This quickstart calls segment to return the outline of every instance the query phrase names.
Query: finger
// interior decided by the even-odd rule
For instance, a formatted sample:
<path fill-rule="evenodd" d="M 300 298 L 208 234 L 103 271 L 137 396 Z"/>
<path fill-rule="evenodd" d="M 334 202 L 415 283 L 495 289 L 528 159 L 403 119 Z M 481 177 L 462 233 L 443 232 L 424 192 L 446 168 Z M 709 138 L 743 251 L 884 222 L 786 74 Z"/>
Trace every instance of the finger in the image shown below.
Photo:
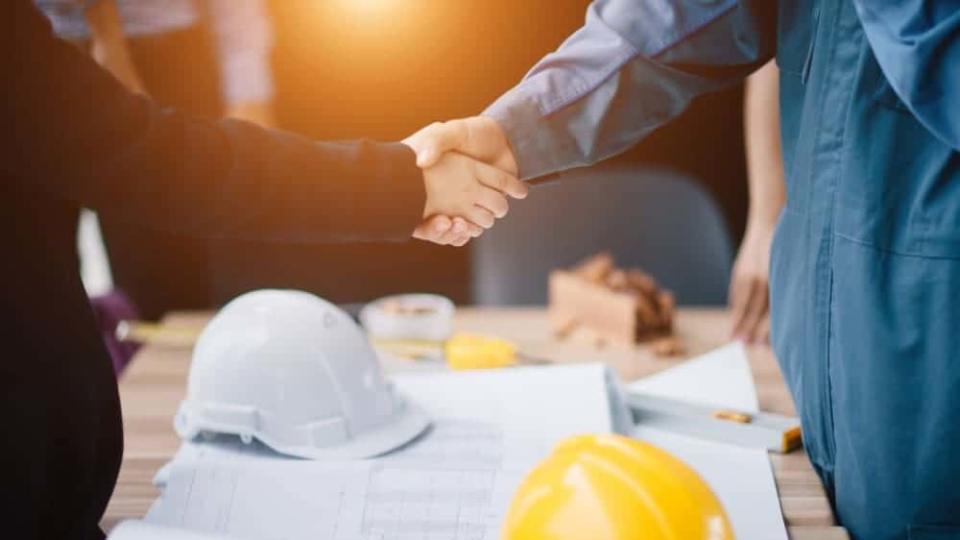
<path fill-rule="evenodd" d="M 488 210 L 498 219 L 503 217 L 507 214 L 509 207 L 507 200 L 502 193 L 492 189 L 487 188 L 483 188 L 480 193 L 477 202 L 478 205 Z"/>
<path fill-rule="evenodd" d="M 448 245 L 454 243 L 459 238 L 464 235 L 467 229 L 461 218 L 453 218 L 453 221 L 450 227 L 440 240 L 439 244 Z"/>
<path fill-rule="evenodd" d="M 491 228 L 495 222 L 495 217 L 490 211 L 482 207 L 474 205 L 471 209 L 468 209 L 465 216 L 468 220 L 485 229 Z"/>
<path fill-rule="evenodd" d="M 731 335 L 738 339 L 742 337 L 740 334 L 742 325 L 745 317 L 747 308 L 751 300 L 752 290 L 751 284 L 752 280 L 745 278 L 735 277 L 731 284 L 729 299 L 731 315 Z"/>
<path fill-rule="evenodd" d="M 424 221 L 415 228 L 413 236 L 418 239 L 435 242 L 439 243 L 444 234 L 452 227 L 452 221 L 446 216 L 439 215 L 432 216 Z"/>
<path fill-rule="evenodd" d="M 746 292 L 743 293 L 744 301 L 741 313 L 736 325 L 733 330 L 734 336 L 738 339 L 748 343 L 750 342 L 751 338 L 752 327 L 750 326 L 753 316 L 751 312 L 758 296 L 760 296 L 759 288 L 756 280 L 751 278 L 746 281 L 743 286 Z"/>
<path fill-rule="evenodd" d="M 516 176 L 510 174 L 496 167 L 483 162 L 475 161 L 474 164 L 475 172 L 481 183 L 502 193 L 505 193 L 516 199 L 524 199 L 528 194 L 528 187 L 525 183 L 518 180 Z"/>
<path fill-rule="evenodd" d="M 456 217 L 452 219 L 452 225 L 446 232 L 441 239 L 439 243 L 446 245 L 451 245 L 459 239 L 468 234 L 468 228 L 466 223 L 462 218 Z"/>
<path fill-rule="evenodd" d="M 449 233 L 449 237 L 447 243 L 454 246 L 459 247 L 465 245 L 471 238 L 470 233 L 471 227 L 477 227 L 458 216 L 453 218 L 453 224 Z"/>
<path fill-rule="evenodd" d="M 769 308 L 767 314 L 763 319 L 760 326 L 759 333 L 758 342 L 762 344 L 770 344 L 770 321 Z"/>
<path fill-rule="evenodd" d="M 743 334 L 747 339 L 750 344 L 757 340 L 759 333 L 759 327 L 767 313 L 768 307 L 768 288 L 765 281 L 757 279 L 753 281 L 753 287 L 754 291 L 743 322 Z"/>
<path fill-rule="evenodd" d="M 450 121 L 441 123 L 434 123 L 415 135 L 413 145 L 417 155 L 417 165 L 422 168 L 426 168 L 435 164 L 445 152 L 462 148 L 465 142 L 468 130 L 462 121 Z"/>
<path fill-rule="evenodd" d="M 466 229 L 468 235 L 472 238 L 476 238 L 482 235 L 484 229 L 472 223 L 468 222 L 462 218 L 458 216 L 453 218 L 454 223 L 461 222 Z"/>
<path fill-rule="evenodd" d="M 436 234 L 443 234 L 450 230 L 453 225 L 452 221 L 448 216 L 442 215 L 436 215 L 431 217 L 427 220 L 427 224 L 432 232 Z"/>

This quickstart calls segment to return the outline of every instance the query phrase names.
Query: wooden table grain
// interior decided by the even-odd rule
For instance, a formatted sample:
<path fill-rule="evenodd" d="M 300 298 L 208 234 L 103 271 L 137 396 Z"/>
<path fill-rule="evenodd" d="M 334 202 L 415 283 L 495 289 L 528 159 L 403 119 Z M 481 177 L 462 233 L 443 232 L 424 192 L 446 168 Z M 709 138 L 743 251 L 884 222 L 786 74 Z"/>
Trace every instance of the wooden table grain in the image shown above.
<path fill-rule="evenodd" d="M 172 427 L 173 414 L 184 395 L 190 357 L 189 349 L 147 345 L 137 355 L 120 380 L 120 392 L 124 421 L 125 453 L 117 485 L 103 520 L 104 529 L 108 530 L 121 520 L 142 517 L 159 494 L 152 484 L 153 474 L 172 457 L 180 443 Z M 631 346 L 610 343 L 600 344 L 584 333 L 576 333 L 560 341 L 550 333 L 545 311 L 541 308 L 459 308 L 455 318 L 454 329 L 495 335 L 514 341 L 525 355 L 560 362 L 602 361 L 608 363 L 626 380 L 632 380 L 676 365 L 688 357 L 703 353 L 724 343 L 728 326 L 725 311 L 713 309 L 679 309 L 675 328 L 686 346 L 685 356 L 674 359 L 656 358 L 645 345 Z M 846 540 L 848 536 L 844 529 L 837 526 L 825 493 L 804 452 L 800 450 L 786 455 L 770 454 L 781 505 L 790 537 L 794 540 Z M 748 350 L 761 408 L 773 412 L 795 415 L 795 408 L 770 348 L 757 346 Z M 178 328 L 200 328 L 210 317 L 205 313 L 182 313 L 168 316 L 164 324 Z"/>

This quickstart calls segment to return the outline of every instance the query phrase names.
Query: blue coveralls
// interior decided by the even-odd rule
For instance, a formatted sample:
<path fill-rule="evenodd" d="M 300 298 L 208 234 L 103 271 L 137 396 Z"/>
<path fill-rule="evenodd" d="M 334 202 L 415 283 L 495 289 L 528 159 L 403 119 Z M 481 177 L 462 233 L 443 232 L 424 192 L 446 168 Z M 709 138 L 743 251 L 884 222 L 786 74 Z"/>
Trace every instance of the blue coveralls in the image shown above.
<path fill-rule="evenodd" d="M 834 501 L 838 517 L 856 539 L 960 539 L 960 236 L 960 0 L 948 0 L 741 0 L 597 0 L 589 7 L 586 24 L 486 111 L 504 127 L 525 178 L 595 162 L 620 152 L 678 114 L 694 98 L 744 76 L 775 53 L 781 74 L 782 137 L 789 195 L 775 236 L 771 265 L 772 334 L 775 350 L 801 415 L 807 452 Z"/>

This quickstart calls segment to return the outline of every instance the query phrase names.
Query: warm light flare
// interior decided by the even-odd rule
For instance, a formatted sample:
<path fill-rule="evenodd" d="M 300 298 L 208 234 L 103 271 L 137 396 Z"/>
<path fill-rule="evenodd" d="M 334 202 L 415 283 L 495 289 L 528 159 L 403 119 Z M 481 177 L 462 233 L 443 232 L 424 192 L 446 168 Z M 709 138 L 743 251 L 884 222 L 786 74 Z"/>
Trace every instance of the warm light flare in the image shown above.
<path fill-rule="evenodd" d="M 338 4 L 342 10 L 352 12 L 359 15 L 374 17 L 381 17 L 387 14 L 398 5 L 399 0 L 336 0 L 330 3 Z"/>

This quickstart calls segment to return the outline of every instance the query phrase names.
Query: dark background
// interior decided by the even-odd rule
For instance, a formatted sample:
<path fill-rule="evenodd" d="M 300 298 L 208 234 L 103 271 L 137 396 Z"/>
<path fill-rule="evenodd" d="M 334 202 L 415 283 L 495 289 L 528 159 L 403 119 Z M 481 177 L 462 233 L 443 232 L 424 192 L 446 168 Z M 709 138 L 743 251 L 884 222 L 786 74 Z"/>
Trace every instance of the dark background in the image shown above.
<path fill-rule="evenodd" d="M 522 78 L 526 71 L 583 24 L 586 0 L 273 0 L 271 7 L 276 30 L 274 58 L 279 126 L 319 139 L 372 138 L 397 141 L 432 121 L 475 115 Z M 232 253 L 233 263 L 249 269 L 244 282 L 224 283 L 226 298 L 255 286 L 285 286 L 308 289 L 335 302 L 362 301 L 394 292 L 428 291 L 448 295 L 459 303 L 469 302 L 469 250 L 412 242 L 400 244 L 310 245 L 259 245 Z M 618 160 L 671 166 L 689 173 L 704 182 L 723 207 L 736 244 L 742 232 L 746 210 L 746 189 L 743 158 L 741 88 L 699 99 L 679 120 L 645 140 Z"/>

